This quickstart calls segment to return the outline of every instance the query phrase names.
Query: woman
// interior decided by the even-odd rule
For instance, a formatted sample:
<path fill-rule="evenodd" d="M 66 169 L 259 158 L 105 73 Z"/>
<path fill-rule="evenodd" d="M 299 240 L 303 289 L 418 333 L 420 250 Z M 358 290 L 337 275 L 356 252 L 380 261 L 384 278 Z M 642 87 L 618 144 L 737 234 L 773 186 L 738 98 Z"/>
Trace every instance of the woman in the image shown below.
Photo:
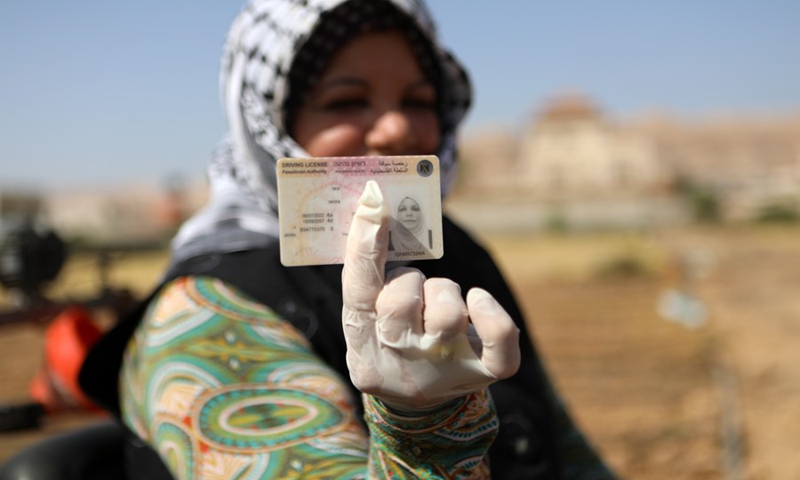
<path fill-rule="evenodd" d="M 470 83 L 460 66 L 436 41 L 433 22 L 417 0 L 253 0 L 232 24 L 222 61 L 221 84 L 229 131 L 209 166 L 212 195 L 208 206 L 184 225 L 173 243 L 173 263 L 158 290 L 92 350 L 81 374 L 84 389 L 124 422 L 130 433 L 130 476 L 145 478 L 195 477 L 246 478 L 351 478 L 364 475 L 399 478 L 486 477 L 490 468 L 495 478 L 557 478 L 595 473 L 594 479 L 611 477 L 578 435 L 557 402 L 530 343 L 517 341 L 526 326 L 509 290 L 490 258 L 469 236 L 445 218 L 445 258 L 392 267 L 384 280 L 386 237 L 381 192 L 368 184 L 350 230 L 345 266 L 283 268 L 279 261 L 274 163 L 279 157 L 439 154 L 445 194 L 455 177 L 455 131 L 470 102 Z M 467 313 L 478 337 L 469 335 Z"/>
<path fill-rule="evenodd" d="M 390 231 L 388 250 L 392 251 L 396 250 L 404 252 L 429 250 L 433 248 L 432 241 L 432 230 L 425 229 L 420 206 L 418 202 L 410 197 L 404 197 L 397 207 L 394 225 Z"/>

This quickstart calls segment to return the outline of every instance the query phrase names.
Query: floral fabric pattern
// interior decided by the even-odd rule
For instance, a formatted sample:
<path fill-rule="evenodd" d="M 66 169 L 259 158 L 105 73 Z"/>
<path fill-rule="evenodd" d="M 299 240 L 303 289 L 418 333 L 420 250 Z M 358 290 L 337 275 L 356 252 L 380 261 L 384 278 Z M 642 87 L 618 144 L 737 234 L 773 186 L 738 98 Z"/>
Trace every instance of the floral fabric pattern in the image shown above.
<path fill-rule="evenodd" d="M 314 353 L 305 337 L 268 308 L 249 299 L 217 279 L 202 277 L 182 277 L 167 285 L 153 302 L 126 350 L 120 381 L 123 420 L 133 431 L 157 451 L 176 479 L 350 478 L 488 478 L 487 450 L 497 432 L 498 421 L 488 392 L 477 392 L 423 417 L 405 417 L 389 411 L 375 397 L 363 396 L 369 434 L 355 416 L 355 400 L 341 378 Z"/>

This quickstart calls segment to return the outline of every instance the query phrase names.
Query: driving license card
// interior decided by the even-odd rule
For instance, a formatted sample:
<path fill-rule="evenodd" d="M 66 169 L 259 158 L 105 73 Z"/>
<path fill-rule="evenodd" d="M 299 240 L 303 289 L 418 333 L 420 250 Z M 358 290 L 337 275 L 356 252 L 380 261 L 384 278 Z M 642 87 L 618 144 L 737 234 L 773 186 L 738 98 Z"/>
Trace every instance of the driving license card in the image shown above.
<path fill-rule="evenodd" d="M 286 266 L 340 264 L 344 262 L 345 246 L 351 221 L 368 180 L 377 181 L 388 207 L 390 216 L 388 260 L 412 260 L 441 258 L 443 254 L 440 176 L 439 159 L 434 156 L 375 156 L 370 157 L 284 158 L 277 162 L 277 183 L 279 199 L 280 239 L 281 262 Z"/>

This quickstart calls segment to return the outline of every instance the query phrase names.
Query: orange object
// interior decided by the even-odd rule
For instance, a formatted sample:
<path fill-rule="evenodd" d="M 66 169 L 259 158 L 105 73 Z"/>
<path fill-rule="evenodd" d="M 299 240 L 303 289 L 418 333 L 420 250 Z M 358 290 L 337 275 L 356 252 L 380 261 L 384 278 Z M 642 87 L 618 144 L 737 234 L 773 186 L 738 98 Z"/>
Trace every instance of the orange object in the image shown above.
<path fill-rule="evenodd" d="M 46 329 L 44 347 L 45 355 L 43 368 L 31 382 L 29 386 L 29 392 L 33 399 L 43 405 L 48 413 L 65 410 L 80 409 L 93 409 L 97 408 L 82 392 L 78 384 L 78 376 L 83 362 L 90 348 L 102 335 L 101 330 L 92 321 L 90 312 L 86 308 L 79 305 L 73 305 L 62 310 Z"/>

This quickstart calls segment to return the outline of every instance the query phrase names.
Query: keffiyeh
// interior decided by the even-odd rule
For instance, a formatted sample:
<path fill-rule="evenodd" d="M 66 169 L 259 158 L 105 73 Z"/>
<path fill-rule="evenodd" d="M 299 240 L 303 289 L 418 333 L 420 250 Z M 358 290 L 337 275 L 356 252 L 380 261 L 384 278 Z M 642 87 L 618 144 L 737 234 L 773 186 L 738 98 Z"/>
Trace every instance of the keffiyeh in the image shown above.
<path fill-rule="evenodd" d="M 445 194 L 454 181 L 456 169 L 455 148 L 456 129 L 471 103 L 471 87 L 466 73 L 455 58 L 438 43 L 435 26 L 425 6 L 418 0 L 253 0 L 241 11 L 232 24 L 223 52 L 220 74 L 221 95 L 228 125 L 228 133 L 215 150 L 208 167 L 210 198 L 207 205 L 183 225 L 172 243 L 174 265 L 197 255 L 232 252 L 268 246 L 278 240 L 277 195 L 275 165 L 278 158 L 310 156 L 287 134 L 287 104 L 298 101 L 309 88 L 336 48 L 352 36 L 348 32 L 399 27 L 406 33 L 424 71 L 435 71 L 439 88 L 442 141 L 438 154 L 442 170 L 442 190 Z M 311 38 L 318 45 L 312 50 L 319 61 L 298 61 L 298 54 L 304 51 Z M 301 65 L 312 73 L 290 78 L 294 68 Z M 429 57 L 434 65 L 425 65 Z"/>

